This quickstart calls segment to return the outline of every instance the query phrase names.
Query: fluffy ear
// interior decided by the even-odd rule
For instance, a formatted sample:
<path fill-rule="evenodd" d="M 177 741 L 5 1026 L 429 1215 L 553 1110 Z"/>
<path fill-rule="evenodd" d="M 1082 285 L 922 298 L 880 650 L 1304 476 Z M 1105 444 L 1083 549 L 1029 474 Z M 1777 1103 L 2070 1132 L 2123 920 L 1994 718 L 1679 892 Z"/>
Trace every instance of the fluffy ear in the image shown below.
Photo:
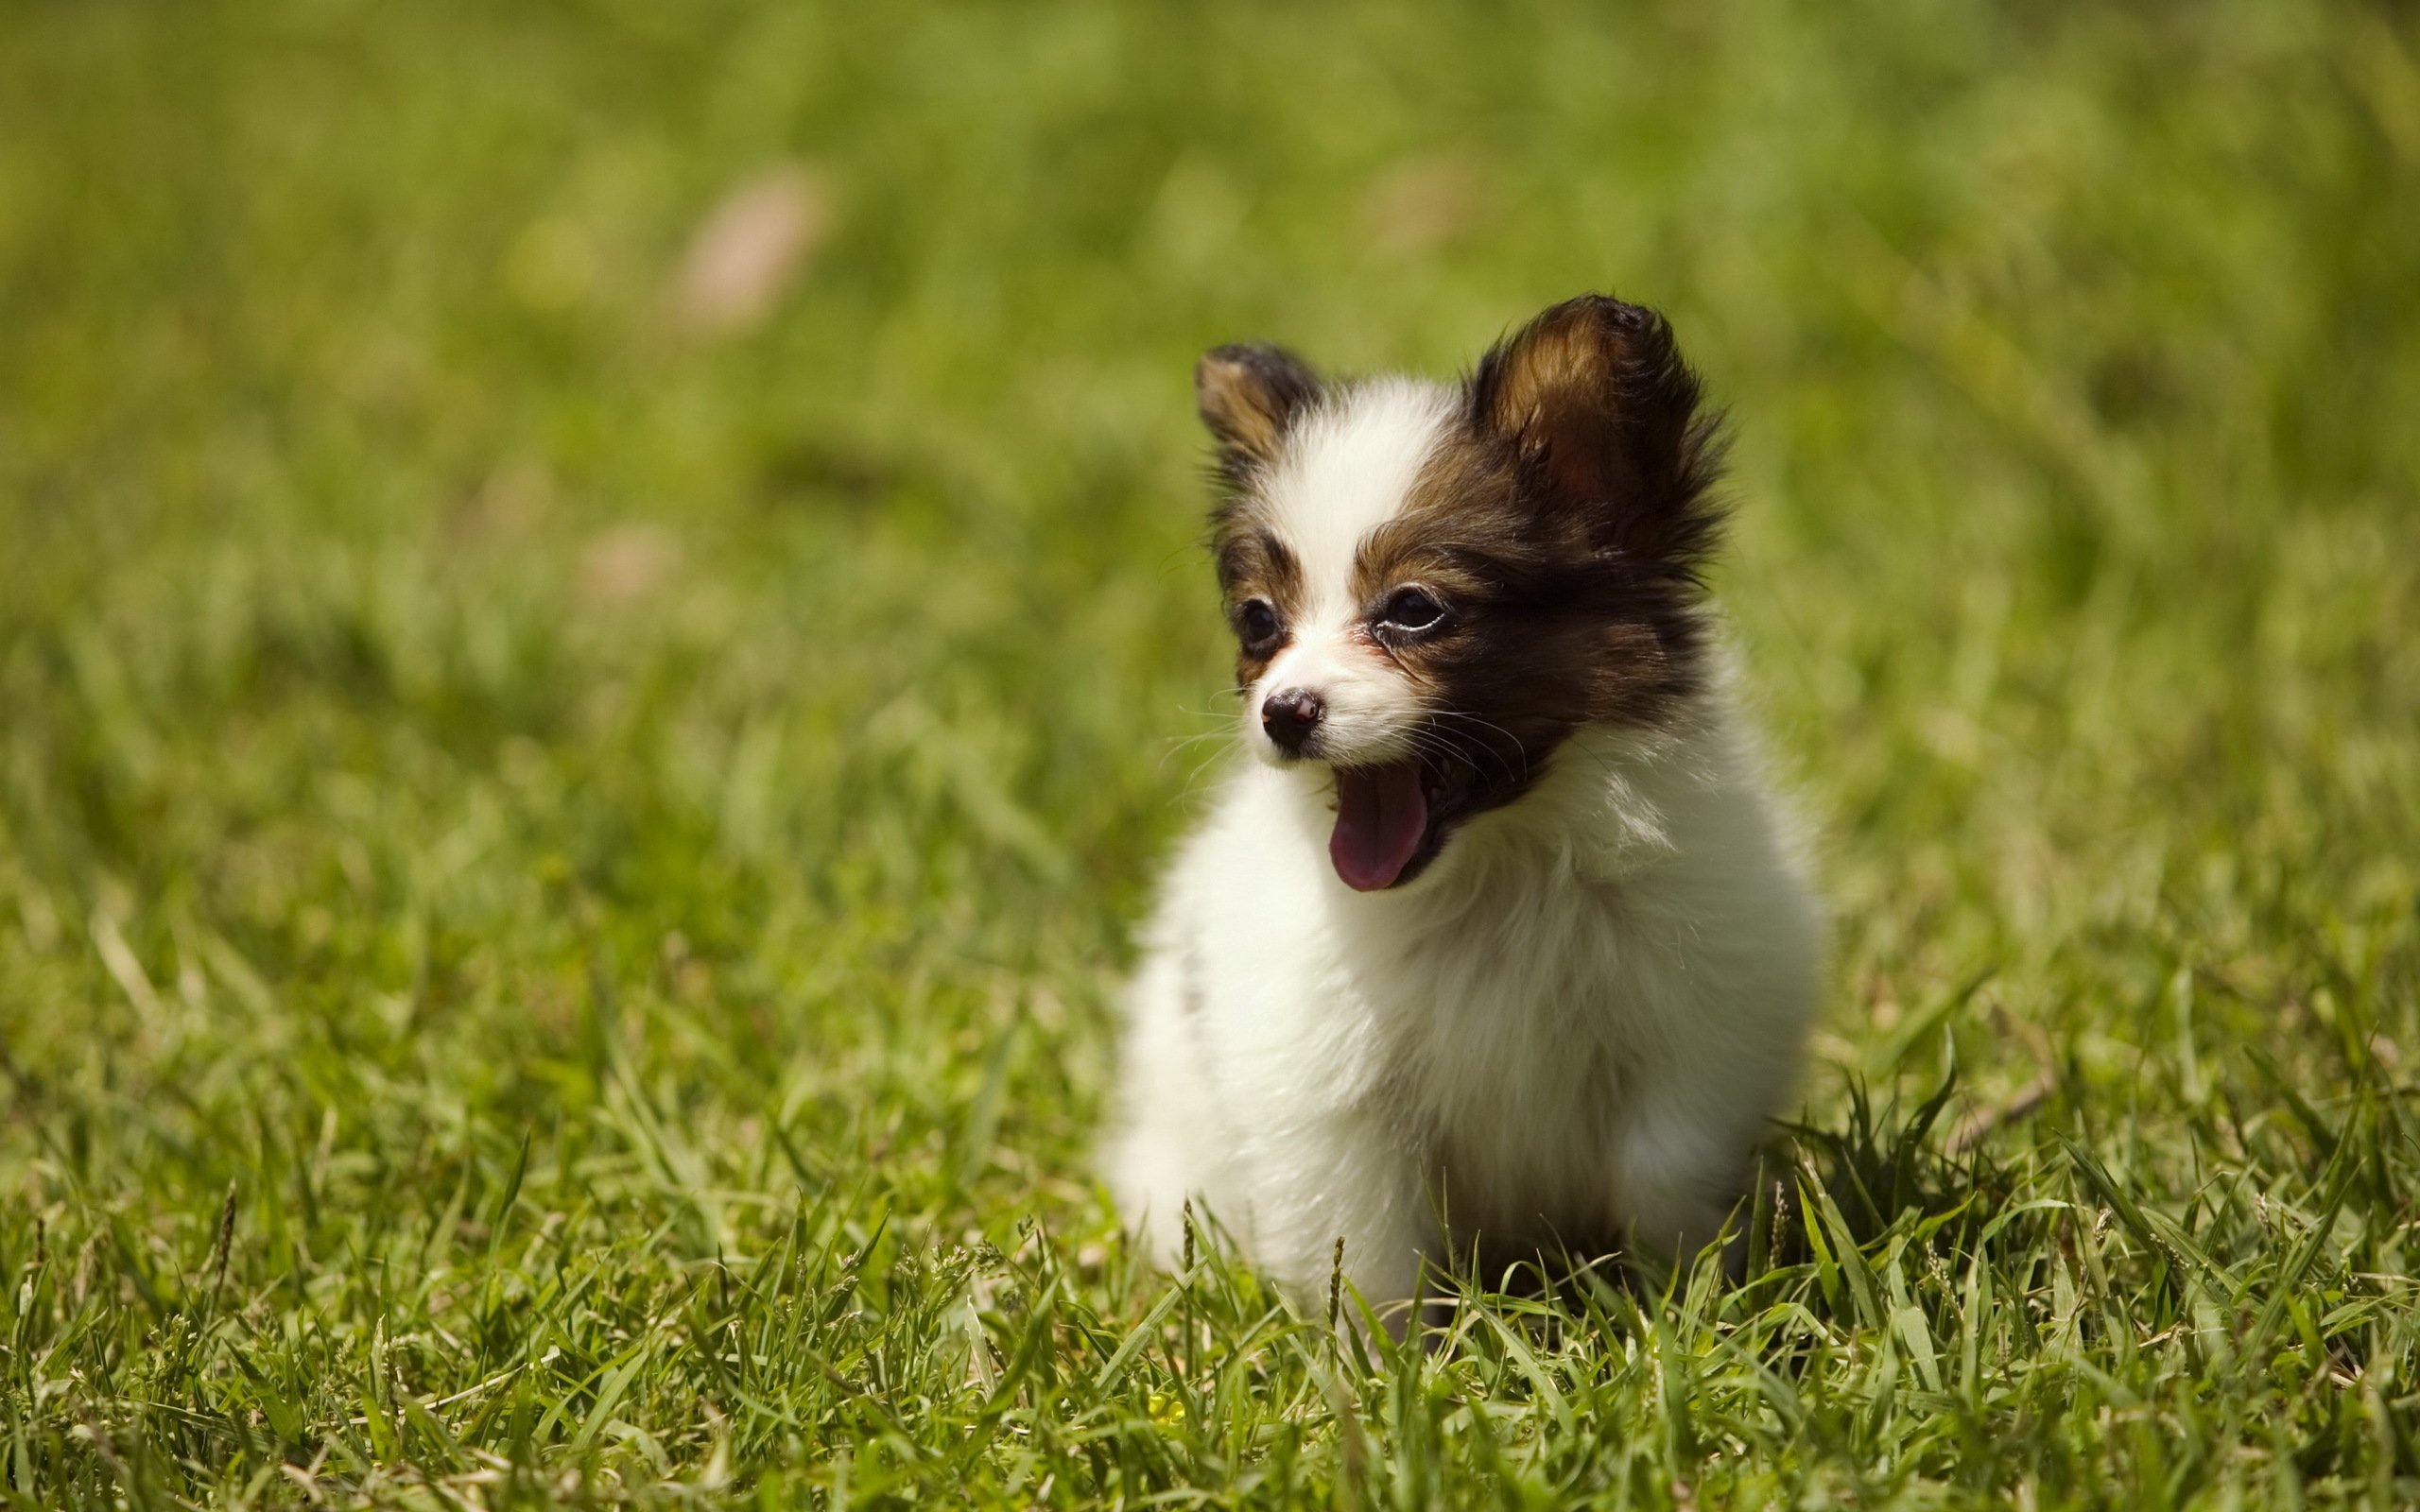
<path fill-rule="evenodd" d="M 1221 466 L 1234 482 L 1273 462 L 1288 427 L 1301 413 L 1318 402 L 1322 392 L 1317 375 L 1298 357 L 1280 347 L 1241 343 L 1215 348 L 1201 357 L 1195 376 L 1200 415 L 1219 444 Z"/>
<path fill-rule="evenodd" d="M 1711 548 L 1718 516 L 1705 497 L 1720 461 L 1716 421 L 1699 418 L 1700 385 L 1678 352 L 1669 326 L 1658 313 L 1594 294 L 1554 305 L 1485 355 L 1469 385 L 1473 426 L 1513 443 L 1526 472 L 1556 509 L 1583 521 L 1594 545 L 1686 571 Z"/>

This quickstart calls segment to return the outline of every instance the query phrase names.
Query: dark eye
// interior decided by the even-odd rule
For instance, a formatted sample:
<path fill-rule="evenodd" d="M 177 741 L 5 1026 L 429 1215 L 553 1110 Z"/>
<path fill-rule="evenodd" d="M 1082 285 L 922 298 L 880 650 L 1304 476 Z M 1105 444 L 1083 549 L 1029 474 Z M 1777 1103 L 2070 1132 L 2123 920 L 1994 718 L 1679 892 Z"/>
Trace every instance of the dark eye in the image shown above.
<path fill-rule="evenodd" d="M 1381 621 L 1384 627 L 1402 631 L 1416 632 L 1439 628 L 1445 617 L 1445 609 L 1432 594 L 1419 588 L 1406 587 L 1397 590 L 1387 601 L 1381 612 Z"/>
<path fill-rule="evenodd" d="M 1281 627 L 1276 614 L 1270 605 L 1259 598 L 1248 601 L 1237 610 L 1236 622 L 1240 640 L 1247 648 L 1262 645 L 1277 638 Z"/>

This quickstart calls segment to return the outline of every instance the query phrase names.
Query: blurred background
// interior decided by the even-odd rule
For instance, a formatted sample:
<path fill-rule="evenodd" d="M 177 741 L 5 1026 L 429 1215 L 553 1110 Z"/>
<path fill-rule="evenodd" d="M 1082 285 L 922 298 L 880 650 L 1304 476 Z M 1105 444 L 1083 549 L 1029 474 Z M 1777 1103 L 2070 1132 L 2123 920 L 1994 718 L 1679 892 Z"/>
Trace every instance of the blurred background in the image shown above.
<path fill-rule="evenodd" d="M 1228 650 L 1198 541 L 1206 496 L 1189 369 L 1208 344 L 1279 339 L 1334 370 L 1450 373 L 1545 303 L 1591 288 L 1663 308 L 1733 422 L 1736 534 L 1717 588 L 1780 767 L 1810 818 L 1841 927 L 1812 1115 L 1855 1075 L 1932 1081 L 1954 1063 L 1982 1104 L 2059 1074 L 2182 1120 L 2257 1044 L 2306 1087 L 2335 1074 L 2295 1035 L 2358 1000 L 2389 1055 L 2411 1024 L 2420 839 L 2420 22 L 2408 8 L 2310 0 L 2200 4 L 1177 5 L 375 4 L 0 1 L 0 1228 L 117 1221 L 130 1264 L 197 1264 L 236 1179 L 255 1264 L 351 1287 L 335 1235 L 373 1206 L 437 1231 L 521 1161 L 661 1218 L 681 1254 L 742 1243 L 756 1193 L 844 1185 L 917 1235 L 994 1234 L 1023 1215 L 1105 1236 L 1087 1154 L 1108 1069 L 1112 995 L 1154 868 L 1219 758 Z"/>

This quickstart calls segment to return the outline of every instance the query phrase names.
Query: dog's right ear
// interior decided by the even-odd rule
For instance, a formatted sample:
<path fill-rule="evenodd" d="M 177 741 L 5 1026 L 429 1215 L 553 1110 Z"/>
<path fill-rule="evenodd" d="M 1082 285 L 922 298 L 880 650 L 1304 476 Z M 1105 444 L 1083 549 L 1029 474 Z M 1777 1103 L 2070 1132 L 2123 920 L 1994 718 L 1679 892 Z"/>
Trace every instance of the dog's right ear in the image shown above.
<path fill-rule="evenodd" d="M 1318 403 L 1322 391 L 1314 370 L 1288 350 L 1270 345 L 1240 344 L 1216 347 L 1201 357 L 1195 376 L 1200 415 L 1218 442 L 1221 469 L 1235 484 L 1273 463 L 1288 429 L 1301 414 Z"/>

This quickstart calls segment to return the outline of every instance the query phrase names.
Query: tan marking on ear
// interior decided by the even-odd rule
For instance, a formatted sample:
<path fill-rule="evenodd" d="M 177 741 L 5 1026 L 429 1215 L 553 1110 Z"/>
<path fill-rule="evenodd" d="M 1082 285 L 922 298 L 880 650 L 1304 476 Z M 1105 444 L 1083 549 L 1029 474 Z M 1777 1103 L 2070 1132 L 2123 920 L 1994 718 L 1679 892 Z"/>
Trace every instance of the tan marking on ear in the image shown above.
<path fill-rule="evenodd" d="M 1548 311 L 1519 335 L 1504 354 L 1499 378 L 1491 395 L 1489 420 L 1496 430 L 1538 442 L 1547 440 L 1558 411 L 1578 406 L 1601 407 L 1599 396 L 1608 386 L 1613 352 L 1585 311 L 1566 305 Z"/>
<path fill-rule="evenodd" d="M 1197 403 L 1201 419 L 1220 445 L 1221 460 L 1231 475 L 1272 463 L 1294 418 L 1321 398 L 1319 380 L 1298 357 L 1281 348 L 1260 345 L 1230 345 L 1212 350 L 1201 357 L 1196 371 Z"/>
<path fill-rule="evenodd" d="M 1213 432 L 1224 441 L 1263 458 L 1273 454 L 1282 430 L 1283 415 L 1269 404 L 1267 392 L 1253 382 L 1249 369 L 1243 364 L 1209 356 L 1202 359 L 1196 378 L 1201 414 Z"/>

